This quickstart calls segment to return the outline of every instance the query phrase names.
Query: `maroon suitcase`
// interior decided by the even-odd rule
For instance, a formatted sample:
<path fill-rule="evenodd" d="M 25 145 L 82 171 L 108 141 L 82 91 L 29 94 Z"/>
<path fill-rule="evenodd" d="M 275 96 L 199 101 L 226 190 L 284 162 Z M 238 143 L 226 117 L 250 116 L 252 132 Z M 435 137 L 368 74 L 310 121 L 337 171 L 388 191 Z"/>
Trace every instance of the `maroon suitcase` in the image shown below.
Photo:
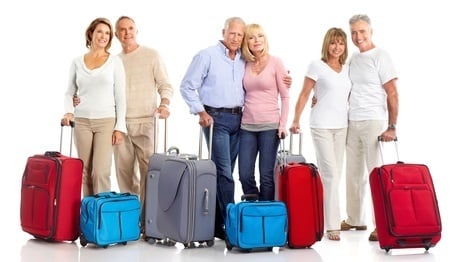
<path fill-rule="evenodd" d="M 61 139 L 60 152 L 48 151 L 43 154 L 38 154 L 28 157 L 22 178 L 20 212 L 20 217 L 22 230 L 38 238 L 50 241 L 75 241 L 79 236 L 79 220 L 80 214 L 83 162 L 81 159 L 63 155 L 60 153 L 62 150 L 62 141 L 63 125 L 61 128 Z M 71 133 L 73 134 L 73 123 Z M 72 135 L 70 140 L 72 145 Z"/>
<path fill-rule="evenodd" d="M 410 164 L 399 161 L 399 156 L 397 163 L 391 164 L 382 164 L 382 166 L 374 168 L 369 176 L 370 187 L 372 196 L 376 226 L 379 242 L 379 246 L 387 252 L 391 249 L 412 248 L 425 248 L 427 251 L 430 247 L 434 247 L 441 238 L 442 227 L 440 214 L 433 181 L 428 167 L 423 164 Z M 383 157 L 382 144 L 379 137 L 379 145 Z M 397 153 L 397 145 L 395 140 L 396 151 Z"/>
<path fill-rule="evenodd" d="M 323 190 L 321 178 L 317 168 L 313 163 L 297 162 L 288 162 L 287 156 L 278 155 L 281 163 L 276 169 L 276 176 L 277 200 L 285 202 L 288 214 L 288 246 L 291 248 L 309 248 L 316 242 L 322 239 L 324 232 Z M 279 152 L 284 152 L 284 145 L 282 142 L 283 148 Z"/>

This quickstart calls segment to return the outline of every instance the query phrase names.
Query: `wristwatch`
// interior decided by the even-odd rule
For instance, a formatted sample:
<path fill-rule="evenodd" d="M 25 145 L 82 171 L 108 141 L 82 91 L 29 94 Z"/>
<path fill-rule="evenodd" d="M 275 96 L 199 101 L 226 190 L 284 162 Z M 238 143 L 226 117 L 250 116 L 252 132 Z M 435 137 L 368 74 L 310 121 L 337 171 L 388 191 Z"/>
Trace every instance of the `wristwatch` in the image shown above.
<path fill-rule="evenodd" d="M 389 124 L 388 129 L 391 129 L 396 130 L 396 124 Z"/>

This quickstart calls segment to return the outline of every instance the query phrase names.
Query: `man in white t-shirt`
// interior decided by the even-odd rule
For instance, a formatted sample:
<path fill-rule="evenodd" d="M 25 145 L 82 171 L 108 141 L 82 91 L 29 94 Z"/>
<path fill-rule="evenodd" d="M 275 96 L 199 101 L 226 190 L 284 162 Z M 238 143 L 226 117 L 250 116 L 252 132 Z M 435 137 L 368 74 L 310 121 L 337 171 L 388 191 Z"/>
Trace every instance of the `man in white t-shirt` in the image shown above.
<path fill-rule="evenodd" d="M 349 120 L 346 151 L 347 161 L 346 178 L 346 209 L 348 217 L 341 224 L 341 230 L 366 230 L 366 220 L 365 204 L 368 186 L 368 173 L 375 167 L 381 165 L 381 158 L 378 146 L 378 136 L 381 136 L 383 141 L 393 141 L 396 137 L 396 126 L 398 114 L 397 74 L 392 61 L 387 52 L 375 46 L 372 40 L 372 30 L 370 18 L 362 13 L 351 17 L 349 21 L 352 41 L 359 50 L 351 56 L 349 67 L 349 75 L 352 82 L 352 88 L 349 99 Z M 369 241 L 378 241 L 376 229 L 370 234 Z"/>

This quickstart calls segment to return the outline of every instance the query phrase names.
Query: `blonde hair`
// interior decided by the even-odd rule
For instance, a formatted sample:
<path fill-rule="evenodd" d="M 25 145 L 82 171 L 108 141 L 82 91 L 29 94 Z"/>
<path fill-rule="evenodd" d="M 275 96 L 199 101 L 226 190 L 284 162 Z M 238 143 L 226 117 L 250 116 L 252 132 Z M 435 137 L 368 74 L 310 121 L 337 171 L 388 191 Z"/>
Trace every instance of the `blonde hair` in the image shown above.
<path fill-rule="evenodd" d="M 343 53 L 339 58 L 339 62 L 341 65 L 345 64 L 346 58 L 347 60 L 348 54 L 347 37 L 345 32 L 340 28 L 333 27 L 328 30 L 324 38 L 321 53 L 321 60 L 325 62 L 329 61 L 328 60 L 328 52 L 329 46 L 332 42 L 337 41 L 343 41 L 345 45 L 345 48 Z"/>
<path fill-rule="evenodd" d="M 251 51 L 249 50 L 248 43 L 249 38 L 260 33 L 264 35 L 264 48 L 262 51 L 261 55 L 264 55 L 269 53 L 269 46 L 267 37 L 262 27 L 258 24 L 248 24 L 245 29 L 245 34 L 242 45 L 242 54 L 245 60 L 251 62 L 255 61 L 255 57 Z"/>

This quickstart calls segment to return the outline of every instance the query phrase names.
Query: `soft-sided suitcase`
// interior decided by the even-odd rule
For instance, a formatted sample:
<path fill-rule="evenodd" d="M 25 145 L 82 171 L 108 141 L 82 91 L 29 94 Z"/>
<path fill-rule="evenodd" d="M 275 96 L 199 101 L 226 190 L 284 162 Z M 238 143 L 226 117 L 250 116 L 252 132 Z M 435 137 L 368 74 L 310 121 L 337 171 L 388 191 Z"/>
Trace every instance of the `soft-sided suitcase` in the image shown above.
<path fill-rule="evenodd" d="M 185 248 L 194 246 L 197 242 L 201 244 L 204 243 L 210 247 L 214 245 L 214 231 L 216 199 L 216 167 L 214 163 L 211 159 L 211 153 L 213 130 L 211 125 L 209 137 L 209 150 L 208 159 L 202 159 L 203 130 L 201 129 L 199 140 L 199 150 L 198 159 L 170 158 L 166 159 L 162 165 L 158 183 L 158 203 L 157 224 L 160 231 L 165 237 L 174 241 L 182 243 Z"/>
<path fill-rule="evenodd" d="M 137 195 L 127 193 L 104 192 L 93 195 L 84 197 L 81 202 L 80 231 L 81 229 L 80 243 L 84 248 L 89 242 L 105 248 L 112 244 L 116 244 L 120 243 L 125 245 L 129 241 L 134 241 L 139 239 L 140 235 L 140 215 L 141 211 L 140 202 Z"/>
<path fill-rule="evenodd" d="M 164 148 L 162 153 L 155 153 L 149 158 L 148 171 L 146 179 L 145 198 L 145 204 L 144 208 L 145 212 L 144 239 L 150 243 L 159 243 L 173 245 L 173 241 L 168 241 L 160 231 L 157 225 L 158 194 L 158 183 L 161 168 L 166 159 L 180 157 L 190 159 L 197 159 L 197 155 L 185 154 L 180 154 L 178 147 L 171 147 L 167 149 L 167 120 L 164 118 L 164 140 L 163 142 Z M 155 141 L 158 141 L 159 126 L 156 118 L 155 133 L 156 137 Z"/>
<path fill-rule="evenodd" d="M 233 247 L 237 247 L 245 251 L 249 251 L 253 249 L 259 249 L 266 248 L 270 250 L 275 247 L 281 247 L 286 246 L 288 226 L 287 210 L 284 202 L 278 201 L 257 201 L 257 195 L 242 195 L 242 201 L 238 203 L 229 203 L 226 210 L 226 220 L 225 224 L 226 238 L 226 248 L 231 251 Z"/>
<path fill-rule="evenodd" d="M 282 164 L 278 166 L 276 173 L 277 200 L 285 202 L 288 213 L 288 246 L 291 248 L 309 248 L 316 242 L 322 239 L 324 232 L 323 188 L 321 178 L 318 169 L 313 163 L 299 162 L 287 162 L 285 157 L 280 156 Z"/>
<path fill-rule="evenodd" d="M 60 151 L 48 151 L 43 154 L 34 155 L 28 158 L 22 178 L 20 212 L 20 217 L 22 230 L 36 237 L 50 241 L 73 241 L 77 239 L 79 235 L 79 222 L 83 167 L 82 159 L 71 157 L 71 152 L 74 122 L 71 122 L 70 155 L 66 156 L 60 153 L 62 150 L 62 141 L 64 126 L 61 126 Z"/>
<path fill-rule="evenodd" d="M 442 226 L 438 203 L 432 178 L 428 167 L 423 164 L 406 163 L 399 161 L 399 155 L 397 154 L 398 162 L 391 164 L 383 164 L 383 154 L 381 138 L 379 136 L 379 146 L 381 151 L 382 161 L 382 166 L 374 168 L 369 176 L 370 187 L 371 191 L 379 246 L 387 252 L 391 249 L 410 248 L 423 248 L 428 249 L 435 246 L 441 238 Z M 397 143 L 395 139 L 394 143 L 397 152 Z"/>
<path fill-rule="evenodd" d="M 283 166 L 287 163 L 306 163 L 306 160 L 302 153 L 302 144 L 303 136 L 301 131 L 298 135 L 299 137 L 298 149 L 298 153 L 294 153 L 294 143 L 293 137 L 295 134 L 291 133 L 289 140 L 290 141 L 289 146 L 289 150 L 286 149 L 285 144 L 285 136 L 283 133 L 281 140 L 280 149 L 277 154 L 277 159 L 275 168 L 274 181 L 278 181 L 279 177 L 283 171 Z M 279 183 L 275 182 L 275 199 L 279 199 L 280 188 L 278 187 Z"/>

